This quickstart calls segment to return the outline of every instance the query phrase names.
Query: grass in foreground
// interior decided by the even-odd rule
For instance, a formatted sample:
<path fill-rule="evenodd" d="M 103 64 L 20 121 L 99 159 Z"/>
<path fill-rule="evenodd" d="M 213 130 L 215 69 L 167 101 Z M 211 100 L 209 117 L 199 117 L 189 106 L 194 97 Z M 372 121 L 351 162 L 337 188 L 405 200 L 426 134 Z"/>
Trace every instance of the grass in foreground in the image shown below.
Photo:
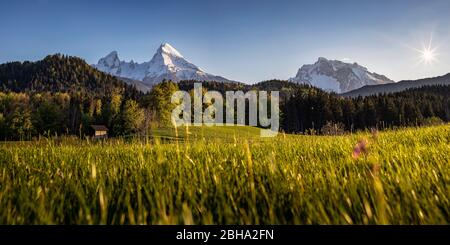
<path fill-rule="evenodd" d="M 365 134 L 336 137 L 310 136 L 280 136 L 274 139 L 248 142 L 249 135 L 233 134 L 232 140 L 207 140 L 214 136 L 201 137 L 194 141 L 165 144 L 126 143 L 119 141 L 109 141 L 96 143 L 83 141 L 69 142 L 41 141 L 34 143 L 16 143 L 0 144 L 0 224 L 388 224 L 450 224 L 450 125 L 434 127 L 383 132 L 376 136 Z M 356 142 L 360 142 L 360 155 L 355 154 Z"/>

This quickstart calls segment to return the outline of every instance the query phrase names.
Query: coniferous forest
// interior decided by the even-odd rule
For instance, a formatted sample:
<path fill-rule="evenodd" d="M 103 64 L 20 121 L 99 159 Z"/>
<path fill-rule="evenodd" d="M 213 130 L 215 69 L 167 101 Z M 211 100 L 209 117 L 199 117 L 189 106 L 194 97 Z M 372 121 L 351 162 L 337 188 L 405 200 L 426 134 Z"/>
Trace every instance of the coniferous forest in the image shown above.
<path fill-rule="evenodd" d="M 401 92 L 390 94 L 383 94 L 365 97 L 347 98 L 324 92 L 320 90 L 312 88 L 304 88 L 298 90 L 288 98 L 283 106 L 283 129 L 289 132 L 304 132 L 311 129 L 319 130 L 328 124 L 340 125 L 346 130 L 361 130 L 371 128 L 383 129 L 404 126 L 416 126 L 434 124 L 442 122 L 448 122 L 450 119 L 450 86 L 445 86 L 438 85 L 406 90 Z"/>

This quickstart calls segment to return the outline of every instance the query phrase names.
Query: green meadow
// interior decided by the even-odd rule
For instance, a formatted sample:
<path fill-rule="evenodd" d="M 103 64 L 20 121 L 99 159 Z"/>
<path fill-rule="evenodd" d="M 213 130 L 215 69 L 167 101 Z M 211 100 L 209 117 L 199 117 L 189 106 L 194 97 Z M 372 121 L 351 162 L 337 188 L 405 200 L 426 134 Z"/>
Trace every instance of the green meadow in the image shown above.
<path fill-rule="evenodd" d="M 259 138 L 259 129 L 250 127 L 197 127 L 153 130 L 151 140 L 139 139 L 111 139 L 103 141 L 78 140 L 74 138 L 42 139 L 30 142 L 0 142 L 0 224 L 446 224 L 450 223 L 450 125 L 400 129 L 375 133 L 365 132 L 340 136 L 279 135 L 275 138 Z"/>

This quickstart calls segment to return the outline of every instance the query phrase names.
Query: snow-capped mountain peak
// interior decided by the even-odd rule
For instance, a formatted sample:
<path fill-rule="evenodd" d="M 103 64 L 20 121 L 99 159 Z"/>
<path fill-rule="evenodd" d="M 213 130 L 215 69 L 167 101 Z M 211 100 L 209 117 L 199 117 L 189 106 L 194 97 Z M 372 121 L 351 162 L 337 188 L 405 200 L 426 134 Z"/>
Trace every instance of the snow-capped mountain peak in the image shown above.
<path fill-rule="evenodd" d="M 214 81 L 225 82 L 231 82 L 228 79 L 210 74 L 185 59 L 181 53 L 168 43 L 163 43 L 158 48 L 150 61 L 141 63 L 121 61 L 118 57 L 118 53 L 114 51 L 99 60 L 98 64 L 93 66 L 102 71 L 119 77 L 140 81 L 149 87 L 150 87 L 156 83 L 158 83 L 165 79 L 177 82 L 183 80 Z"/>
<path fill-rule="evenodd" d="M 162 53 L 173 56 L 177 57 L 184 58 L 176 49 L 169 44 L 168 43 L 164 43 L 158 48 L 157 53 Z"/>
<path fill-rule="evenodd" d="M 106 58 L 118 58 L 118 52 L 116 51 L 112 51 L 111 53 L 106 56 Z"/>
<path fill-rule="evenodd" d="M 117 51 L 112 51 L 112 52 L 103 58 L 99 60 L 98 65 L 101 65 L 105 67 L 116 68 L 120 66 L 120 59 L 119 59 Z"/>
<path fill-rule="evenodd" d="M 336 60 L 329 60 L 323 57 L 319 57 L 316 63 L 312 64 L 304 65 L 299 69 L 296 76 L 290 79 L 293 82 L 310 84 L 328 91 L 333 91 L 338 93 L 342 93 L 362 87 L 366 85 L 374 85 L 379 84 L 392 83 L 393 81 L 382 75 L 370 72 L 366 67 L 361 66 L 356 62 L 352 64 Z"/>
<path fill-rule="evenodd" d="M 188 79 L 188 78 L 197 74 L 201 75 L 205 75 L 203 70 L 188 61 L 174 48 L 168 43 L 165 43 L 160 46 L 150 62 L 147 77 L 157 77 L 169 73 L 175 73 L 176 77 Z M 170 79 L 177 79 L 175 78 L 167 78 Z"/>

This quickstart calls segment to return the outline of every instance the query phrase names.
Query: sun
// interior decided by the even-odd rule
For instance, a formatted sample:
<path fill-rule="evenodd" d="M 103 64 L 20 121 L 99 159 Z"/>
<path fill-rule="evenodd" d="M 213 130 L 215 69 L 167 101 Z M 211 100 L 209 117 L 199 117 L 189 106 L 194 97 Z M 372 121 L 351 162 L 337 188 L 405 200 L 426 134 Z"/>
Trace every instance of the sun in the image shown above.
<path fill-rule="evenodd" d="M 416 50 L 419 52 L 420 56 L 420 63 L 423 63 L 427 65 L 433 64 L 437 59 L 436 57 L 438 56 L 437 52 L 437 48 L 432 46 L 432 39 L 431 37 L 427 45 L 423 45 L 422 49 L 420 50 Z"/>
<path fill-rule="evenodd" d="M 421 58 L 424 63 L 429 64 L 436 60 L 436 53 L 434 49 L 427 48 L 420 51 L 421 55 Z"/>

